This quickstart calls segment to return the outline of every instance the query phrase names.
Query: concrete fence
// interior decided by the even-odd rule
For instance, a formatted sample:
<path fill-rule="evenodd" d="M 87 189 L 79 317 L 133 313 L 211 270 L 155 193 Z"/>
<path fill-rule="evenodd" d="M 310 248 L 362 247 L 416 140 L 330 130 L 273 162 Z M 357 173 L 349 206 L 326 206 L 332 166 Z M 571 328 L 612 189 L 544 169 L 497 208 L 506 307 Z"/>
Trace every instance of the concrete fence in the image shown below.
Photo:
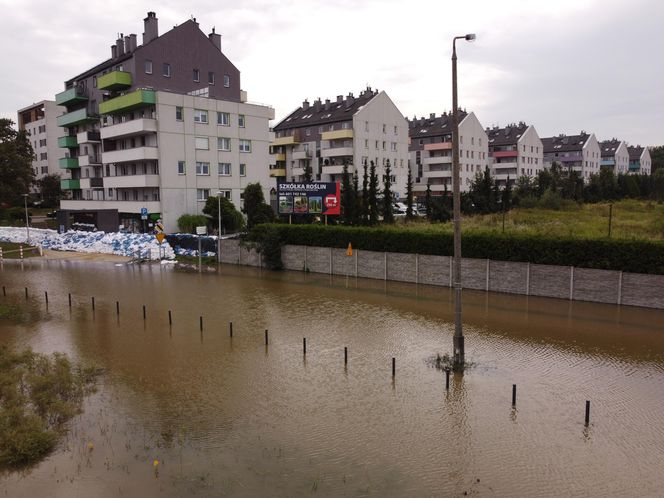
<path fill-rule="evenodd" d="M 506 293 L 664 309 L 664 275 L 650 275 L 571 267 L 463 258 L 462 263 L 462 288 Z M 350 257 L 346 255 L 346 249 L 292 245 L 282 246 L 282 261 L 286 270 L 300 271 L 451 287 L 452 283 L 452 257 L 357 250 Z M 253 266 L 263 266 L 261 255 L 240 245 L 238 240 L 222 240 L 221 262 Z"/>

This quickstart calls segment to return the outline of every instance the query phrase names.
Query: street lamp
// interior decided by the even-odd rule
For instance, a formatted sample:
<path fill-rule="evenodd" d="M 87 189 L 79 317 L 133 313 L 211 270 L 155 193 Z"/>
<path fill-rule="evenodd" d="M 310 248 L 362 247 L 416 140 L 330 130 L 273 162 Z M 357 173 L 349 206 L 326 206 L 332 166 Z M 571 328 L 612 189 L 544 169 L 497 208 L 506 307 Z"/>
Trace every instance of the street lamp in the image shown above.
<path fill-rule="evenodd" d="M 476 38 L 475 34 L 467 34 L 463 36 L 457 36 L 453 38 L 452 66 L 452 95 L 453 117 L 453 190 L 454 244 L 454 270 L 453 274 L 454 286 L 455 316 L 455 330 L 453 339 L 454 365 L 455 369 L 463 369 L 465 358 L 464 338 L 462 329 L 461 282 L 461 235 L 460 194 L 459 139 L 459 122 L 457 88 L 457 59 L 455 43 L 457 39 L 463 39 L 467 41 L 472 41 Z"/>
<path fill-rule="evenodd" d="M 220 189 L 217 193 L 218 203 L 218 236 L 217 259 L 219 264 L 221 262 L 220 258 L 221 246 L 222 224 L 221 213 L 221 197 L 223 193 Z"/>
<path fill-rule="evenodd" d="M 29 194 L 25 193 L 27 194 L 22 194 L 24 198 L 25 216 L 27 239 L 28 245 L 30 240 L 29 225 L 29 220 L 27 204 L 27 199 Z"/>

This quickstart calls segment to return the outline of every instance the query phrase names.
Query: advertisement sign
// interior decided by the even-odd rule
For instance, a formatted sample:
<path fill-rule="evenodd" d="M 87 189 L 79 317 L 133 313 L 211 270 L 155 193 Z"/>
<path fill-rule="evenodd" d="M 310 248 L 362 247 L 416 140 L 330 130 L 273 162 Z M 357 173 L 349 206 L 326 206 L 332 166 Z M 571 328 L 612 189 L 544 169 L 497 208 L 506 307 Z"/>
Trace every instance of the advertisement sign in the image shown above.
<path fill-rule="evenodd" d="M 277 184 L 278 208 L 279 215 L 302 215 L 306 214 L 321 215 L 340 215 L 340 182 L 313 182 L 307 183 L 287 182 Z"/>

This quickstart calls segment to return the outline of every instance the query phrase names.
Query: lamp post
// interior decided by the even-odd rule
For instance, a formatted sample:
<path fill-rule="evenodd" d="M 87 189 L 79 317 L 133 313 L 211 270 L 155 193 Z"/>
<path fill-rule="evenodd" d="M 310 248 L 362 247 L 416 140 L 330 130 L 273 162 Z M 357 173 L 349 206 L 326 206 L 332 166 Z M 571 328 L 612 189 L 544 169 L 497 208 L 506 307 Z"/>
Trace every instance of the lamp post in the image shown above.
<path fill-rule="evenodd" d="M 29 220 L 27 204 L 27 199 L 29 194 L 22 194 L 24 198 L 25 218 L 26 225 L 27 239 L 28 245 L 30 241 L 29 224 Z"/>
<path fill-rule="evenodd" d="M 220 258 L 221 246 L 222 224 L 221 213 L 221 196 L 223 193 L 220 189 L 217 193 L 218 203 L 218 236 L 217 259 L 219 264 L 221 262 Z"/>
<path fill-rule="evenodd" d="M 461 259 L 460 194 L 459 139 L 459 123 L 457 89 L 457 59 L 455 43 L 457 39 L 464 39 L 468 41 L 476 40 L 475 34 L 467 34 L 463 36 L 457 36 L 453 38 L 452 66 L 452 95 L 453 117 L 453 190 L 454 244 L 454 269 L 453 273 L 455 312 L 455 330 L 453 340 L 453 359 L 455 369 L 463 369 L 465 358 L 465 350 L 462 326 L 461 285 Z"/>

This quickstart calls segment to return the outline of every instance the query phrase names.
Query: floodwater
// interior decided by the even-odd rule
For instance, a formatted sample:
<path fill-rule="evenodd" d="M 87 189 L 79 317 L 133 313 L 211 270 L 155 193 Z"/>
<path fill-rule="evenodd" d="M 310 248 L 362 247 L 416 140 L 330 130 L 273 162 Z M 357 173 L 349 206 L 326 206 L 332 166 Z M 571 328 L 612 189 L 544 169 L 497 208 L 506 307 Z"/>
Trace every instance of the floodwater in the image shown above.
<path fill-rule="evenodd" d="M 476 365 L 463 375 L 454 375 L 447 393 L 443 373 L 427 365 L 426 358 L 451 351 L 454 305 L 450 289 L 225 266 L 218 272 L 184 272 L 158 266 L 33 260 L 23 266 L 5 263 L 0 276 L 8 296 L 0 298 L 19 305 L 33 318 L 18 324 L 0 320 L 0 343 L 45 352 L 64 351 L 77 360 L 104 368 L 97 393 L 89 397 L 62 445 L 45 460 L 26 472 L 0 474 L 0 496 L 22 497 L 191 496 L 624 496 L 661 496 L 664 480 L 664 311 L 464 291 L 464 316 L 467 358 Z M 585 400 L 591 400 L 591 424 L 584 425 Z M 512 384 L 517 384 L 517 406 L 511 406 Z M 392 379 L 391 358 L 396 358 L 396 377 Z M 343 363 L 343 346 L 348 347 L 348 366 Z"/>

